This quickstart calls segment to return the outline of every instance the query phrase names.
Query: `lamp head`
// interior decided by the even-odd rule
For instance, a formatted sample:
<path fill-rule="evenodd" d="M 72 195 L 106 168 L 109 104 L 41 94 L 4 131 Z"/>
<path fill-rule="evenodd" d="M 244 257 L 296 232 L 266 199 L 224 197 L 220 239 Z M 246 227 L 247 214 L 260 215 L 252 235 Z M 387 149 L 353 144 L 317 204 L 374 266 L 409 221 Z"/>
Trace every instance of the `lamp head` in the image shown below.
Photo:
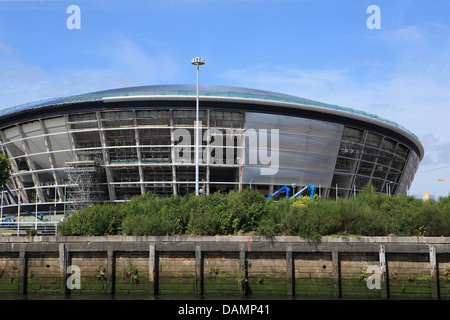
<path fill-rule="evenodd" d="M 196 65 L 204 65 L 205 63 L 204 59 L 197 57 L 193 59 L 192 58 L 191 64 Z"/>

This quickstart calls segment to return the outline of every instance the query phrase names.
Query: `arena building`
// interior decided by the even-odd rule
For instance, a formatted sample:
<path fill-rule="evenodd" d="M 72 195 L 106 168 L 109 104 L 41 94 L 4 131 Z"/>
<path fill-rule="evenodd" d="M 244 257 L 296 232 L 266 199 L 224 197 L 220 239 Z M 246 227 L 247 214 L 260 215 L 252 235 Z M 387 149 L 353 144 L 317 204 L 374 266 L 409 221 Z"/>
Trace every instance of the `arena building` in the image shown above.
<path fill-rule="evenodd" d="M 147 192 L 162 196 L 181 195 L 195 192 L 195 153 L 196 85 L 157 85 L 109 90 L 26 104 L 3 110 L 0 115 L 0 135 L 2 151 L 9 157 L 12 167 L 12 177 L 2 194 L 2 214 L 17 212 L 17 202 L 21 202 L 24 209 L 33 212 L 57 212 L 61 214 L 91 203 L 119 202 Z M 371 183 L 379 193 L 398 194 L 407 193 L 424 153 L 423 146 L 415 135 L 394 122 L 357 110 L 267 91 L 221 86 L 199 86 L 200 108 L 199 119 L 201 123 L 199 174 L 201 193 L 206 194 L 251 186 L 268 196 L 284 186 L 297 189 L 311 184 L 322 197 L 349 197 Z"/>

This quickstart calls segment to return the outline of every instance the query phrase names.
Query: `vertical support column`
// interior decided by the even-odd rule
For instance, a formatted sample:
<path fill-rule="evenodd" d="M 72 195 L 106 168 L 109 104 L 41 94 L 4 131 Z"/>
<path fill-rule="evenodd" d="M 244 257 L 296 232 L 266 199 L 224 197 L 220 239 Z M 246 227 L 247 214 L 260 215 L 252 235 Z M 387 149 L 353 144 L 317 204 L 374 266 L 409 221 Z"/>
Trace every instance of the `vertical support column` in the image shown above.
<path fill-rule="evenodd" d="M 176 170 L 176 161 L 177 157 L 175 151 L 175 147 L 174 143 L 175 141 L 174 136 L 174 132 L 173 113 L 171 109 L 170 116 L 170 122 L 171 142 L 171 159 L 172 177 L 173 195 L 177 195 Z"/>
<path fill-rule="evenodd" d="M 430 245 L 429 248 L 430 266 L 431 286 L 431 293 L 432 299 L 439 299 L 439 291 L 438 282 L 439 280 L 437 274 L 437 263 L 435 246 Z"/>
<path fill-rule="evenodd" d="M 60 243 L 62 244 L 59 244 L 59 256 L 60 276 L 61 281 L 60 286 L 60 292 L 63 296 L 68 294 L 68 289 L 66 284 L 67 278 L 67 273 L 68 253 L 66 247 L 64 243 Z"/>
<path fill-rule="evenodd" d="M 379 252 L 379 259 L 381 274 L 381 280 L 380 278 L 381 284 L 381 298 L 383 299 L 387 299 L 389 295 L 386 270 L 386 262 L 385 247 L 384 245 L 380 245 Z"/>
<path fill-rule="evenodd" d="M 242 245 L 239 252 L 239 289 L 241 296 L 246 296 L 248 292 L 248 268 L 246 252 L 243 245 Z"/>
<path fill-rule="evenodd" d="M 64 199 L 64 195 L 61 180 L 59 176 L 58 177 L 58 172 L 56 171 L 57 165 L 53 152 L 54 151 L 49 137 L 48 135 L 48 131 L 43 120 L 39 119 L 42 133 L 43 131 L 44 142 L 48 156 L 49 161 L 54 181 L 55 185 L 55 194 L 58 193 L 59 198 L 59 202 L 62 202 Z"/>
<path fill-rule="evenodd" d="M 289 246 L 286 251 L 286 275 L 287 295 L 290 296 L 295 296 L 294 287 L 295 276 L 294 271 L 294 262 L 293 257 L 292 248 L 293 247 Z"/>
<path fill-rule="evenodd" d="M 134 128 L 135 134 L 135 138 L 136 144 L 135 144 L 137 155 L 138 161 L 138 165 L 140 184 L 141 194 L 144 195 L 146 191 L 145 192 L 144 179 L 144 172 L 142 164 L 142 157 L 140 143 L 139 127 L 138 129 L 136 110 L 133 110 L 134 124 L 135 130 Z"/>
<path fill-rule="evenodd" d="M 27 291 L 27 273 L 28 261 L 26 252 L 23 246 L 20 250 L 19 255 L 19 269 L 18 294 L 21 295 L 26 295 Z"/>
<path fill-rule="evenodd" d="M 10 161 L 12 172 L 20 172 L 18 165 L 14 156 L 10 151 L 9 147 L 6 145 L 2 148 L 4 152 L 5 151 Z M 14 186 L 19 189 L 24 189 L 24 185 L 22 181 L 20 176 L 15 176 L 17 177 L 11 177 L 11 182 L 16 182 L 14 183 L 18 186 Z M 0 138 L 3 143 L 6 143 L 8 140 L 5 134 L 2 130 L 0 133 Z M 24 197 L 23 199 L 28 202 L 28 200 L 26 192 L 23 192 L 22 196 Z"/>
<path fill-rule="evenodd" d="M 204 190 L 204 194 L 209 195 L 210 193 L 210 173 L 211 155 L 210 142 L 211 136 L 210 131 L 211 133 L 210 122 L 210 109 L 206 109 L 207 119 L 207 123 L 206 132 L 208 136 L 207 137 L 206 147 L 207 151 L 207 158 L 205 162 L 206 168 L 206 190 Z"/>
<path fill-rule="evenodd" d="M 158 259 L 156 252 L 155 245 L 155 243 L 150 243 L 149 248 L 149 280 L 151 283 L 151 292 L 149 292 L 153 295 L 157 295 L 158 293 L 158 284 L 159 280 L 158 278 L 159 274 Z"/>
<path fill-rule="evenodd" d="M 354 170 L 351 172 L 357 172 L 359 168 L 361 161 L 363 153 L 364 152 L 360 152 L 359 156 L 356 160 L 356 162 L 354 166 Z M 366 130 L 364 130 L 363 135 L 362 148 L 364 148 L 365 148 L 368 135 L 368 131 Z M 352 177 L 349 185 L 351 186 L 355 184 L 356 176 L 357 175 L 353 175 Z M 362 150 L 364 149 L 360 149 Z"/>
<path fill-rule="evenodd" d="M 107 289 L 107 294 L 114 295 L 115 289 L 115 258 L 114 251 L 108 247 L 107 252 L 107 282 L 108 280 Z"/>
<path fill-rule="evenodd" d="M 64 119 L 66 128 L 67 137 L 70 145 L 70 149 L 73 154 L 75 160 L 79 160 L 77 157 L 76 153 L 74 151 L 76 144 L 74 140 L 73 134 L 71 133 L 71 129 L 70 120 L 68 115 L 64 115 Z"/>
<path fill-rule="evenodd" d="M 340 272 L 340 268 L 339 253 L 336 251 L 332 251 L 332 258 L 333 278 L 333 297 L 336 298 L 340 298 L 341 296 L 341 289 Z"/>
<path fill-rule="evenodd" d="M 193 294 L 199 295 L 203 294 L 203 259 L 202 255 L 201 246 L 200 244 L 197 244 L 195 248 L 195 293 Z"/>
<path fill-rule="evenodd" d="M 28 139 L 24 139 L 25 135 L 22 129 L 21 125 L 17 124 L 16 127 L 19 133 L 20 137 L 22 141 L 22 145 L 25 152 L 25 158 L 27 162 L 29 168 L 31 172 L 32 178 L 35 186 L 40 186 L 41 184 L 40 183 L 39 176 L 36 172 L 36 166 L 34 161 L 31 157 L 30 154 L 32 154 L 31 149 L 30 151 L 29 143 Z M 37 188 L 38 195 L 41 202 L 45 202 L 45 198 L 42 189 Z M 22 195 L 24 200 L 28 202 L 28 199 L 25 191 L 22 191 Z"/>
<path fill-rule="evenodd" d="M 97 121 L 99 132 L 102 149 L 103 157 L 103 164 L 105 168 L 105 170 L 107 181 L 109 195 L 110 199 L 108 200 L 112 201 L 116 201 L 116 196 L 115 187 L 113 184 L 113 177 L 112 172 L 110 167 L 110 163 L 109 152 L 107 148 L 107 141 L 104 130 L 103 129 L 103 125 L 101 120 L 101 116 L 100 112 L 96 112 Z"/>

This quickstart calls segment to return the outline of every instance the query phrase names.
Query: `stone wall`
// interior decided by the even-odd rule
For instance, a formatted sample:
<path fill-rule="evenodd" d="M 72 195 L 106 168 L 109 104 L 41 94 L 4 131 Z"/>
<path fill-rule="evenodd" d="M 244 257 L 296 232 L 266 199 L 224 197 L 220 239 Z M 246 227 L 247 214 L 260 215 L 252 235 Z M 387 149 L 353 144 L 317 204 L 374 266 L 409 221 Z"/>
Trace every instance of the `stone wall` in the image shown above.
<path fill-rule="evenodd" d="M 405 238 L 383 237 L 341 238 L 327 237 L 313 241 L 296 237 L 277 237 L 273 238 L 236 236 L 222 237 L 133 237 L 111 236 L 107 237 L 0 237 L 0 298 L 12 295 L 56 295 L 87 296 L 92 295 L 137 296 L 146 297 L 155 295 L 171 297 L 200 295 L 211 296 L 233 296 L 317 298 L 408 299 L 450 299 L 450 238 L 409 237 Z M 371 289 L 367 281 L 374 275 L 368 270 L 375 266 L 380 272 L 380 286 Z M 67 270 L 74 265 L 79 271 L 72 274 Z"/>

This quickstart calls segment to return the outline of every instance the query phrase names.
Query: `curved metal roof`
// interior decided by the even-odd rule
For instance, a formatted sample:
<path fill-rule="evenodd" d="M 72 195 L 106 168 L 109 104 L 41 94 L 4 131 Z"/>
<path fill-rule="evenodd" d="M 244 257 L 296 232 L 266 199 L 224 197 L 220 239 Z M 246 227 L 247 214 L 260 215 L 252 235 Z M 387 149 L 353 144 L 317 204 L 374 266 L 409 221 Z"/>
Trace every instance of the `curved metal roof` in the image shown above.
<path fill-rule="evenodd" d="M 199 94 L 203 99 L 212 100 L 226 100 L 278 104 L 286 105 L 295 108 L 309 108 L 327 113 L 333 113 L 347 116 L 353 118 L 358 118 L 390 128 L 407 136 L 416 144 L 421 152 L 420 157 L 423 157 L 423 148 L 417 136 L 407 129 L 397 123 L 370 113 L 346 107 L 324 103 L 299 97 L 275 92 L 246 88 L 227 86 L 219 86 L 201 85 L 199 88 Z M 194 99 L 197 93 L 196 89 L 196 85 L 152 85 L 148 86 L 141 86 L 120 88 L 100 91 L 66 97 L 56 98 L 42 101 L 32 102 L 0 110 L 0 118 L 13 113 L 26 111 L 28 109 L 32 109 L 56 105 L 95 101 L 111 102 L 133 100 L 164 99 L 179 97 Z"/>

